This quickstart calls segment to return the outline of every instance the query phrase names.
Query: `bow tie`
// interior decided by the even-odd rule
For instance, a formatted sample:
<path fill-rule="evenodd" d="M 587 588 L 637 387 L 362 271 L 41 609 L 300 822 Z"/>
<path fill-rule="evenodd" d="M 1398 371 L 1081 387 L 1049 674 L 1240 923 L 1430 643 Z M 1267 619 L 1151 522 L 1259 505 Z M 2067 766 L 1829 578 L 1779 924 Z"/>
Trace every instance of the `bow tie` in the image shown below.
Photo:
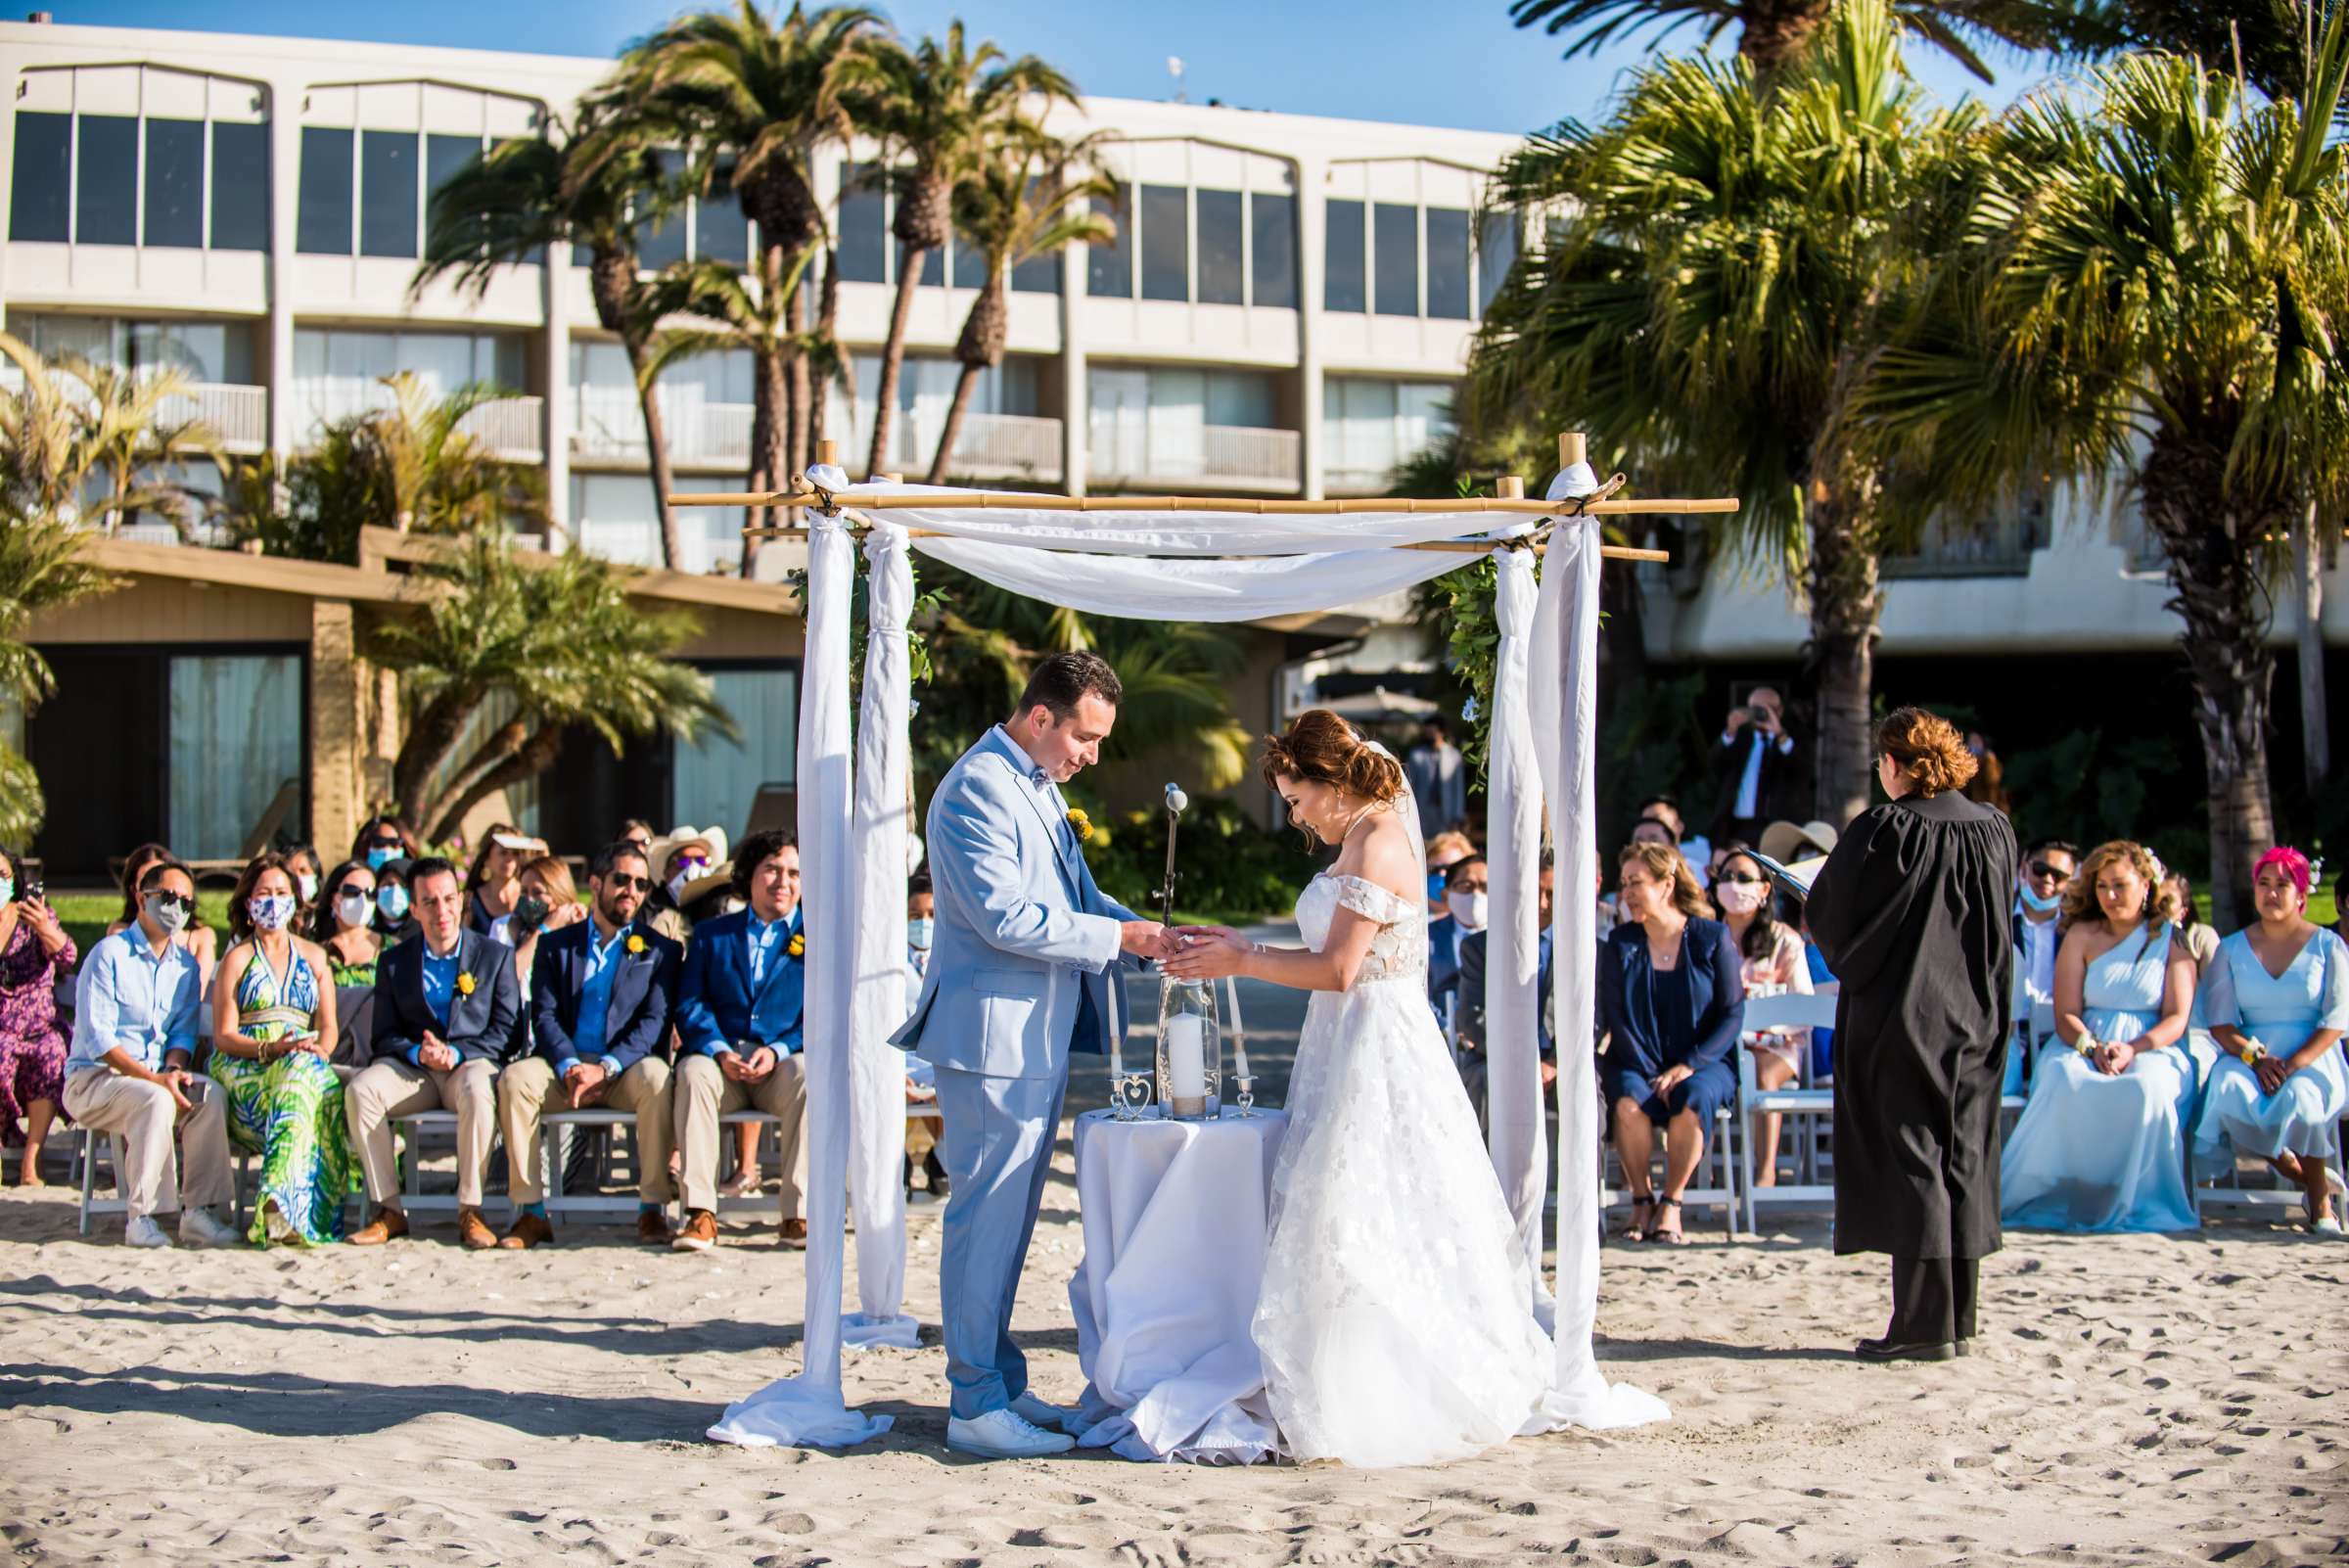
<path fill-rule="evenodd" d="M 1032 767 L 1028 777 L 1033 786 L 1038 790 L 1045 790 L 1051 787 L 1052 781 L 1048 771 L 1041 766 Z"/>

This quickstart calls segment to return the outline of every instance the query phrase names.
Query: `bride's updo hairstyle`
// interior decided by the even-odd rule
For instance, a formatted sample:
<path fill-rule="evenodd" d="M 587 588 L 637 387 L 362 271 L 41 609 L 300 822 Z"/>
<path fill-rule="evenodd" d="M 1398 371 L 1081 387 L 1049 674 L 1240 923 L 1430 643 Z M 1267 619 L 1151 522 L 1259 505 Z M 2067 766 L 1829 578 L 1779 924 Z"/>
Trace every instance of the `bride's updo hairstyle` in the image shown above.
<path fill-rule="evenodd" d="M 1393 757 L 1372 748 L 1347 721 L 1328 710 L 1313 709 L 1299 715 L 1283 735 L 1267 737 L 1260 767 L 1265 783 L 1276 790 L 1279 777 L 1325 784 L 1384 806 L 1403 796 L 1406 783 L 1401 766 Z"/>
<path fill-rule="evenodd" d="M 1890 714 L 1877 728 L 1876 753 L 1889 756 L 1921 796 L 1929 797 L 1963 788 L 1976 773 L 1979 763 L 1952 723 L 1917 707 L 1904 707 Z"/>

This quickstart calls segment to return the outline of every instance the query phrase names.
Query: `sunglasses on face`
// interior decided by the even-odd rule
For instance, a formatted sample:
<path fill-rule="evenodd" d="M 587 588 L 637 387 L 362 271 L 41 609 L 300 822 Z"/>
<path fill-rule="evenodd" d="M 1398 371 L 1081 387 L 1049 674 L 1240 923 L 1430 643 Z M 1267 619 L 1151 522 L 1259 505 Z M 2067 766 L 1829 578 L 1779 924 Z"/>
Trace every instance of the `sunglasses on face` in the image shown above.
<path fill-rule="evenodd" d="M 154 892 L 147 895 L 161 907 L 175 907 L 183 911 L 192 913 L 196 906 L 196 899 L 192 897 L 166 892 Z"/>
<path fill-rule="evenodd" d="M 630 874 L 614 872 L 606 878 L 607 885 L 615 891 L 624 891 L 649 892 L 654 885 L 649 878 Z"/>
<path fill-rule="evenodd" d="M 2037 879 L 2068 880 L 2069 872 L 2044 861 L 2032 861 L 2029 866 L 2030 875 Z"/>
<path fill-rule="evenodd" d="M 1767 879 L 1761 875 L 1746 873 L 1732 873 L 1717 877 L 1717 881 L 1748 886 L 1763 885 Z"/>

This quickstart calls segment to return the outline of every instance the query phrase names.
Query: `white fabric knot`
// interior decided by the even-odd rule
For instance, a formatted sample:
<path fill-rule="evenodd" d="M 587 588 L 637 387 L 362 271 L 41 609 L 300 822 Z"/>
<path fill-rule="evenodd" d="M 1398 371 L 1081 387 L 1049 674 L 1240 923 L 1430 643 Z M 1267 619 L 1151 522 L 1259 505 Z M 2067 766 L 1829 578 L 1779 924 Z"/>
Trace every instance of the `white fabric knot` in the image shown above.
<path fill-rule="evenodd" d="M 1565 501 L 1595 493 L 1601 486 L 1588 461 L 1575 463 L 1560 470 L 1553 478 L 1545 493 L 1545 499 L 1552 502 Z"/>
<path fill-rule="evenodd" d="M 806 479 L 809 484 L 837 494 L 849 489 L 852 482 L 846 470 L 838 464 L 812 464 L 806 472 Z"/>

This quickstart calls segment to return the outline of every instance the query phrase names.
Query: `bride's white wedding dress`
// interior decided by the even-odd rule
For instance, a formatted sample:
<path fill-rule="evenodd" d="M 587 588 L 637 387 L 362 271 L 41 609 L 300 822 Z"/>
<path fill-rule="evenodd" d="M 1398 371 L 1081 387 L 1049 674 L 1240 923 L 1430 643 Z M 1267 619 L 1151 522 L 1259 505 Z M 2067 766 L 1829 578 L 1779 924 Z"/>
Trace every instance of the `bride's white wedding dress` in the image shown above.
<path fill-rule="evenodd" d="M 1343 992 L 1315 992 L 1309 1002 L 1286 1101 L 1290 1124 L 1273 1172 L 1266 1272 L 1252 1325 L 1283 1449 L 1297 1460 L 1335 1459 L 1360 1468 L 1429 1463 L 1464 1457 L 1518 1434 L 1558 1424 L 1542 1410 L 1553 1380 L 1554 1348 L 1531 1313 L 1532 1283 L 1471 1106 L 1426 998 L 1426 907 L 1360 878 L 1324 874 L 1306 887 L 1295 912 L 1306 945 L 1321 950 L 1340 906 L 1380 924 L 1355 985 Z"/>

